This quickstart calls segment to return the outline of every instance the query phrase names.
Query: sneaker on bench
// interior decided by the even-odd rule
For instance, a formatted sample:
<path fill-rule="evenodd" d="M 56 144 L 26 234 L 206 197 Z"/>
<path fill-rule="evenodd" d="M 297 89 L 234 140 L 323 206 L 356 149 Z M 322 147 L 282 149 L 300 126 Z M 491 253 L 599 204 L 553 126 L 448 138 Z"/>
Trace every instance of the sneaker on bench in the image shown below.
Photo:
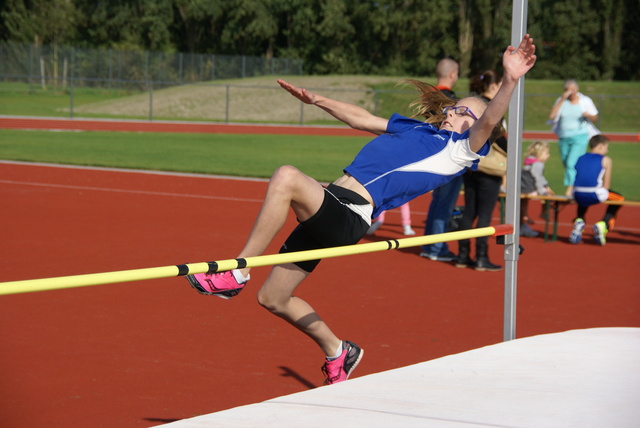
<path fill-rule="evenodd" d="M 230 271 L 210 274 L 206 273 L 187 275 L 186 278 L 192 287 L 198 292 L 205 295 L 213 295 L 225 299 L 230 299 L 238 294 L 243 288 L 250 277 L 245 278 L 237 269 Z"/>
<path fill-rule="evenodd" d="M 606 237 L 608 230 L 606 223 L 603 221 L 598 221 L 593 227 L 594 238 L 597 243 L 603 247 L 606 243 Z"/>
<path fill-rule="evenodd" d="M 569 242 L 573 244 L 577 244 L 581 242 L 582 238 L 582 234 L 584 230 L 585 227 L 585 223 L 583 219 L 579 218 L 578 218 L 574 220 L 573 227 L 572 231 L 569 238 Z"/>

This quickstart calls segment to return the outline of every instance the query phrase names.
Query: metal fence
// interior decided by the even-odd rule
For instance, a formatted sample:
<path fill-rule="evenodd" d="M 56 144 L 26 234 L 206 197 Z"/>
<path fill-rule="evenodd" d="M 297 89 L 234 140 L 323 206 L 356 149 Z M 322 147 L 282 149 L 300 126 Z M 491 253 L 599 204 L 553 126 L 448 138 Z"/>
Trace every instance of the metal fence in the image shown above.
<path fill-rule="evenodd" d="M 112 89 L 146 89 L 149 82 L 159 82 L 165 85 L 191 83 L 279 74 L 297 75 L 302 74 L 302 60 L 298 59 L 219 55 L 212 54 L 172 53 L 109 49 L 94 49 L 63 46 L 36 46 L 29 44 L 2 42 L 0 46 L 0 75 L 4 81 L 16 80 L 21 81 L 28 80 L 30 84 L 45 88 L 49 86 L 63 87 L 74 84 L 104 87 Z"/>

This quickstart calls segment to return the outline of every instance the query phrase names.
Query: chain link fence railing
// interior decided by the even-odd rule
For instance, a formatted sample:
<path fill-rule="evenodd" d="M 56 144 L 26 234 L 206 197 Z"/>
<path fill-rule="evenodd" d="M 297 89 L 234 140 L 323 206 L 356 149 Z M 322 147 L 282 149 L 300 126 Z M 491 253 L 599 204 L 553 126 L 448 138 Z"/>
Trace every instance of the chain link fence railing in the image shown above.
<path fill-rule="evenodd" d="M 172 53 L 108 49 L 94 49 L 63 46 L 36 46 L 29 44 L 2 42 L 0 46 L 0 75 L 4 81 L 21 81 L 28 80 L 30 84 L 44 88 L 51 86 L 64 88 L 71 84 L 76 84 L 114 89 L 133 89 L 146 90 L 149 82 L 162 82 L 173 85 L 269 75 L 302 75 L 302 60 L 298 59 L 221 55 L 210 54 Z"/>

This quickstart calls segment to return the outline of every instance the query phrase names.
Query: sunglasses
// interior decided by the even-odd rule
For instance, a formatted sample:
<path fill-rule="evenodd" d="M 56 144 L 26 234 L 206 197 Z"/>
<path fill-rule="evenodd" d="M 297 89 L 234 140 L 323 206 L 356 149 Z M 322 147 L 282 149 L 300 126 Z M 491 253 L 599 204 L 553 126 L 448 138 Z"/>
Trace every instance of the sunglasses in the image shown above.
<path fill-rule="evenodd" d="M 478 119 L 468 107 L 464 106 L 448 106 L 443 108 L 443 113 L 447 115 L 448 111 L 453 109 L 454 113 L 458 116 L 463 116 L 467 114 L 475 120 L 479 120 Z"/>

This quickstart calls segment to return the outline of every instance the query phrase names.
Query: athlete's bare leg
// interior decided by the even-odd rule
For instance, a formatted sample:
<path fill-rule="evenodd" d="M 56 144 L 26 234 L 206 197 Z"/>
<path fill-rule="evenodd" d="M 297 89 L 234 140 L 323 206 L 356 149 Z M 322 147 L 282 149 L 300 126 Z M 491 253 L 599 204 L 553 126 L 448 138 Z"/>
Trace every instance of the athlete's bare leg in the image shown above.
<path fill-rule="evenodd" d="M 263 204 L 244 247 L 238 256 L 239 258 L 257 256 L 262 254 L 285 223 L 289 208 L 292 208 L 299 221 L 305 221 L 316 213 L 322 205 L 324 198 L 324 190 L 321 184 L 292 166 L 283 166 L 277 169 L 271 178 Z M 246 276 L 250 269 L 242 269 L 241 272 Z"/>
<path fill-rule="evenodd" d="M 276 315 L 282 318 L 300 330 L 316 342 L 327 356 L 333 357 L 341 342 L 307 302 L 293 295 L 295 288 L 310 274 L 293 264 L 274 266 L 269 276 L 258 292 L 258 300 L 261 305 Z"/>

